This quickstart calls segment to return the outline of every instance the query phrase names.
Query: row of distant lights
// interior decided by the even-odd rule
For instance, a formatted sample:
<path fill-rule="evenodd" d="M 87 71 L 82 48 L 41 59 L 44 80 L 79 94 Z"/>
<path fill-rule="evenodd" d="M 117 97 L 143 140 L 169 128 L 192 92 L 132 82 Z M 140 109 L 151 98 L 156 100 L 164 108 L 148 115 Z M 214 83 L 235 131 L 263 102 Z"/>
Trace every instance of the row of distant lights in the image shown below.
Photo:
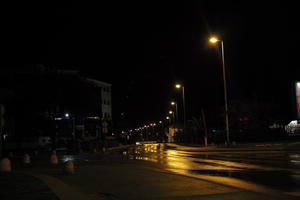
<path fill-rule="evenodd" d="M 130 133 L 132 133 L 134 131 L 138 131 L 142 130 L 146 128 L 149 128 L 151 126 L 156 126 L 156 123 L 151 123 L 150 125 L 146 125 L 143 127 L 136 128 L 132 130 L 127 131 Z M 177 89 L 179 89 L 183 87 L 181 84 L 176 84 L 175 87 Z M 176 104 L 176 102 L 172 101 L 171 104 L 173 106 L 177 105 Z M 173 114 L 173 110 L 172 112 L 170 109 L 169 114 Z M 165 118 L 168 120 L 171 118 L 168 116 Z M 162 121 L 159 121 L 159 124 L 162 124 Z M 121 132 L 124 134 L 127 132 L 123 131 Z"/>
<path fill-rule="evenodd" d="M 139 131 L 147 128 L 156 126 L 157 124 L 155 123 L 150 123 L 149 125 L 145 125 L 142 127 L 137 128 L 129 130 L 128 132 L 131 133 L 134 131 Z M 159 121 L 158 124 L 161 124 L 162 124 L 162 121 Z M 123 134 L 127 132 L 123 131 L 122 131 Z"/>

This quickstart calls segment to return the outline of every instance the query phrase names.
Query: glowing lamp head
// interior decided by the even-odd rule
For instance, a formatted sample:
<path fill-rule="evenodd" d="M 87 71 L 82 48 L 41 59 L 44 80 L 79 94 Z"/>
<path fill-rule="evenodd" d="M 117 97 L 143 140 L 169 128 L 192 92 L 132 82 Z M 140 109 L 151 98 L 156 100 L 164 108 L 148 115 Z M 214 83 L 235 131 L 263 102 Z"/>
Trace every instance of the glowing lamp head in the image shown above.
<path fill-rule="evenodd" d="M 171 103 L 171 105 L 175 105 L 176 104 L 173 100 Z"/>
<path fill-rule="evenodd" d="M 165 118 L 169 120 L 171 118 L 168 116 Z"/>
<path fill-rule="evenodd" d="M 176 83 L 175 88 L 180 89 L 182 86 L 179 84 L 177 84 Z"/>
<path fill-rule="evenodd" d="M 69 113 L 65 113 L 65 117 L 69 117 Z"/>
<path fill-rule="evenodd" d="M 212 37 L 208 40 L 212 43 L 216 43 L 220 40 L 219 39 L 215 37 Z"/>
<path fill-rule="evenodd" d="M 173 111 L 169 111 L 169 114 L 173 114 Z"/>

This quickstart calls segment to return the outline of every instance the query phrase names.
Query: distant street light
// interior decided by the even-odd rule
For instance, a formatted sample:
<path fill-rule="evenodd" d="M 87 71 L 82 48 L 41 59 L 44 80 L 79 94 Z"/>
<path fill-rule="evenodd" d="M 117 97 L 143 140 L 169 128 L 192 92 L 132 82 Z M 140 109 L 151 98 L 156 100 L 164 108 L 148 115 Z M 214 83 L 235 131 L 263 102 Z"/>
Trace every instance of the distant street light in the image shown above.
<path fill-rule="evenodd" d="M 222 63 L 223 73 L 224 88 L 224 92 L 225 110 L 225 121 L 226 129 L 227 143 L 229 146 L 230 142 L 229 127 L 228 107 L 227 94 L 226 76 L 225 66 L 224 49 L 224 45 L 223 40 L 221 40 L 216 37 L 211 37 L 209 40 L 212 44 L 220 42 L 221 44 Z"/>
<path fill-rule="evenodd" d="M 178 109 L 177 102 L 173 101 L 171 103 L 172 106 L 176 106 L 175 107 L 176 121 L 175 119 L 176 123 L 173 123 L 177 125 L 176 126 L 177 128 L 178 116 Z"/>
<path fill-rule="evenodd" d="M 185 97 L 185 93 L 184 86 L 180 84 L 176 84 L 175 87 L 177 89 L 182 89 L 183 106 L 183 119 L 184 117 L 183 122 L 183 126 L 184 124 L 183 129 L 183 134 L 187 133 L 186 132 L 186 112 Z"/>
<path fill-rule="evenodd" d="M 169 116 L 166 117 L 166 118 L 168 121 L 168 142 L 171 142 L 170 129 L 171 120 Z"/>
<path fill-rule="evenodd" d="M 169 111 L 169 115 L 170 113 L 172 115 L 173 127 L 174 129 L 175 127 L 175 116 L 173 111 Z"/>

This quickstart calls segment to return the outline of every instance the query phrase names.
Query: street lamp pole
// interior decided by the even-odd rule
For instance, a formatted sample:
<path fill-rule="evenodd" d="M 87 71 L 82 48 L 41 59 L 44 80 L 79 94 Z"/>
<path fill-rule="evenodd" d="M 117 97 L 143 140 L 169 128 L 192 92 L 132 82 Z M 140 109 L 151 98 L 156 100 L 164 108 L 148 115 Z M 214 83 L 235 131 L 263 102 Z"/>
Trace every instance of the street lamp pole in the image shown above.
<path fill-rule="evenodd" d="M 219 39 L 215 37 L 211 37 L 209 41 L 212 43 L 215 43 L 220 42 L 221 44 L 222 63 L 223 73 L 223 77 L 224 85 L 223 83 L 224 89 L 224 94 L 225 112 L 225 116 L 226 134 L 227 143 L 229 146 L 230 142 L 229 125 L 228 106 L 227 93 L 227 89 L 226 72 L 225 63 L 224 48 L 224 44 L 223 40 L 219 40 Z"/>
<path fill-rule="evenodd" d="M 177 102 L 173 101 L 171 103 L 172 106 L 175 106 L 175 118 L 174 125 L 177 125 L 175 126 L 177 129 L 178 117 L 178 109 Z"/>
<path fill-rule="evenodd" d="M 185 91 L 184 86 L 180 84 L 176 84 L 175 87 L 178 89 L 182 88 L 182 92 L 183 104 L 183 134 L 187 133 L 186 132 L 186 110 L 185 95 Z"/>
<path fill-rule="evenodd" d="M 173 115 L 172 116 L 172 120 L 173 128 L 175 128 L 175 115 L 174 111 L 171 111 L 170 109 L 169 114 Z"/>
<path fill-rule="evenodd" d="M 224 48 L 224 43 L 222 39 L 221 42 L 222 59 L 223 75 L 224 87 L 224 93 L 225 109 L 225 118 L 226 130 L 227 142 L 228 146 L 230 144 L 229 129 L 229 122 L 228 109 L 227 92 L 227 86 L 225 66 Z"/>
<path fill-rule="evenodd" d="M 184 86 L 182 86 L 182 90 L 183 102 L 183 110 L 184 114 L 183 112 L 184 116 L 184 123 L 183 132 L 185 135 L 186 131 L 186 111 L 185 96 L 185 91 Z"/>
<path fill-rule="evenodd" d="M 168 121 L 168 141 L 170 144 L 171 140 L 170 131 L 170 127 L 171 121 L 169 116 L 166 117 L 166 118 Z"/>

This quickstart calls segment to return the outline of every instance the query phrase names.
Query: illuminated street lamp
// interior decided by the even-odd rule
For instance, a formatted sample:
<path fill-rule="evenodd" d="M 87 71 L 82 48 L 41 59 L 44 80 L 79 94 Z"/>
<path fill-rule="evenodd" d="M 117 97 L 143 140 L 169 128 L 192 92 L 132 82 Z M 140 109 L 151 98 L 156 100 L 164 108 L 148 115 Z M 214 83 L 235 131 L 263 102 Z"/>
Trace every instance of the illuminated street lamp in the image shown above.
<path fill-rule="evenodd" d="M 228 146 L 230 144 L 229 127 L 228 107 L 227 94 L 226 75 L 225 66 L 224 49 L 224 45 L 223 40 L 221 40 L 216 37 L 211 37 L 209 40 L 210 42 L 214 44 L 219 42 L 220 44 L 221 42 L 221 46 L 222 62 L 223 74 L 224 88 L 224 92 L 225 110 L 225 120 L 226 130 L 227 142 Z"/>
<path fill-rule="evenodd" d="M 185 134 L 186 130 L 186 110 L 185 106 L 186 108 L 185 101 L 185 93 L 184 86 L 180 84 L 176 84 L 175 87 L 176 89 L 180 89 L 182 90 L 183 106 L 183 134 Z"/>
<path fill-rule="evenodd" d="M 171 142 L 170 129 L 171 120 L 169 116 L 166 117 L 166 118 L 168 121 L 168 142 Z"/>
<path fill-rule="evenodd" d="M 170 110 L 169 113 L 170 114 L 172 115 L 173 127 L 174 129 L 175 125 L 175 117 L 174 112 Z"/>
<path fill-rule="evenodd" d="M 208 40 L 212 43 L 216 43 L 220 41 L 217 37 L 212 37 Z"/>
<path fill-rule="evenodd" d="M 174 121 L 174 125 L 175 124 L 177 125 L 178 117 L 178 110 L 177 103 L 174 101 L 172 101 L 171 104 L 171 106 L 175 106 L 175 108 L 176 120 Z M 177 127 L 178 126 L 176 126 L 176 127 Z M 175 122 L 176 121 L 176 123 Z"/>

